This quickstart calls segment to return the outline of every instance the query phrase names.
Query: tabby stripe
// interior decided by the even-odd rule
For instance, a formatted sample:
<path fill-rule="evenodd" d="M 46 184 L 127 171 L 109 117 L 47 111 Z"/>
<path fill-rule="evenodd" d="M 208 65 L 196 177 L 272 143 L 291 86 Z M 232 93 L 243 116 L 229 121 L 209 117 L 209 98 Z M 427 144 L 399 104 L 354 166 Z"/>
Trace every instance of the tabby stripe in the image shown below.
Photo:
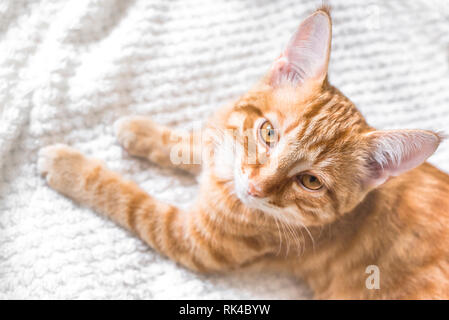
<path fill-rule="evenodd" d="M 198 228 L 196 224 L 193 224 L 190 229 L 195 239 L 200 243 L 201 247 L 207 250 L 210 255 L 214 260 L 220 264 L 224 264 L 228 265 L 232 264 L 230 259 L 229 259 L 218 250 L 218 248 L 214 247 L 210 239 L 206 238 L 206 237 Z"/>
<path fill-rule="evenodd" d="M 193 268 L 197 270 L 202 273 L 205 273 L 210 270 L 209 269 L 205 267 L 205 265 L 194 255 L 193 254 L 190 260 L 193 266 Z"/>
<path fill-rule="evenodd" d="M 295 128 L 298 127 L 300 122 L 306 120 L 305 125 L 304 123 L 303 131 L 299 136 L 303 135 L 305 131 L 304 130 L 308 127 L 311 122 L 312 118 L 319 114 L 322 109 L 332 100 L 332 96 L 325 96 L 327 97 L 323 97 L 320 101 L 317 101 L 309 106 L 308 108 L 309 110 L 300 118 L 294 123 L 288 126 L 285 131 L 286 134 Z"/>
<path fill-rule="evenodd" d="M 239 238 L 236 239 L 238 240 L 244 244 L 247 247 L 257 252 L 261 251 L 263 248 L 263 244 L 260 240 L 259 242 L 259 238 L 255 236 L 243 236 Z"/>
<path fill-rule="evenodd" d="M 310 106 L 311 110 L 305 113 L 303 117 L 305 120 L 305 122 L 298 136 L 300 139 L 305 140 L 309 137 L 305 137 L 305 134 L 309 127 L 314 121 L 316 116 L 319 116 L 324 108 L 332 106 L 328 102 L 330 101 L 326 101 L 326 103 L 323 103 L 318 105 L 314 105 Z"/>
<path fill-rule="evenodd" d="M 93 190 L 98 194 L 102 194 L 103 192 L 103 187 L 102 183 L 97 182 L 102 180 L 99 177 L 101 172 L 103 168 L 101 166 L 97 166 L 91 170 L 87 173 L 86 173 L 84 181 L 84 190 L 88 191 L 92 187 L 96 188 Z"/>
<path fill-rule="evenodd" d="M 138 230 L 136 228 L 137 219 L 136 217 L 139 213 L 139 211 L 143 209 L 144 206 L 142 204 L 149 198 L 145 195 L 139 194 L 138 195 L 131 198 L 129 200 L 127 204 L 126 209 L 127 224 L 130 230 L 138 234 L 139 234 Z"/>
<path fill-rule="evenodd" d="M 164 250 L 168 255 L 170 250 L 171 251 L 177 248 L 173 246 L 177 244 L 178 240 L 173 236 L 172 230 L 173 224 L 174 219 L 178 216 L 178 209 L 172 206 L 170 206 L 168 210 L 163 215 L 161 221 L 162 219 L 162 237 L 161 241 L 164 248 Z"/>
<path fill-rule="evenodd" d="M 323 149 L 318 155 L 315 159 L 321 159 L 328 150 L 327 150 L 326 146 L 335 146 L 338 141 L 349 135 L 352 129 L 351 128 L 347 128 L 347 129 L 339 131 L 332 136 L 332 138 L 327 138 L 321 139 L 308 146 L 308 150 L 311 151 L 316 150 L 321 148 Z"/>
<path fill-rule="evenodd" d="M 224 232 L 223 228 L 219 225 L 215 223 L 210 220 L 210 216 L 208 214 L 204 214 L 200 217 L 203 226 L 208 230 L 210 234 L 218 235 L 223 238 L 224 242 L 228 243 L 228 241 L 232 244 L 237 240 L 243 244 L 249 249 L 256 251 L 260 251 L 262 248 L 262 243 L 260 242 L 258 237 L 254 236 L 237 236 Z"/>
<path fill-rule="evenodd" d="M 289 132 L 298 127 L 300 122 L 304 120 L 301 118 L 300 118 L 298 119 L 293 123 L 288 126 L 284 131 L 284 135 L 287 135 Z"/>
<path fill-rule="evenodd" d="M 146 220 L 145 217 L 148 217 L 147 221 L 140 221 L 139 220 L 138 225 L 142 225 L 145 226 L 145 222 L 146 222 L 147 226 L 147 230 L 146 234 L 148 235 L 150 245 L 155 249 L 159 251 L 161 251 L 160 247 L 161 249 L 160 243 L 158 239 L 159 232 L 158 231 L 158 227 L 160 215 L 156 212 L 158 208 L 154 207 L 155 212 L 153 214 L 149 213 L 141 218 L 143 219 L 141 220 Z"/>
<path fill-rule="evenodd" d="M 339 209 L 340 205 L 339 200 L 336 194 L 331 190 L 330 191 L 329 189 L 328 194 L 331 199 L 331 201 L 330 202 L 334 211 L 335 212 L 339 213 Z"/>
<path fill-rule="evenodd" d="M 250 114 L 255 114 L 260 117 L 264 116 L 263 115 L 262 111 L 257 107 L 251 104 L 244 104 L 246 105 L 238 106 L 235 110 L 235 111 Z"/>

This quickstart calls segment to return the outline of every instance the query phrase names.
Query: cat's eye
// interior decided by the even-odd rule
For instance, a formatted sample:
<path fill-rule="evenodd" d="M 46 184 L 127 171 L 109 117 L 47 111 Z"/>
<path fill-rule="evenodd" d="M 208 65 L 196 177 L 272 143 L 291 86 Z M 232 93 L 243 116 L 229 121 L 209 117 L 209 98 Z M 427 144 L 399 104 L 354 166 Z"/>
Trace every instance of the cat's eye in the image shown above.
<path fill-rule="evenodd" d="M 260 138 L 265 144 L 269 146 L 273 146 L 277 141 L 278 140 L 277 133 L 272 124 L 267 120 L 265 120 L 262 124 L 259 129 L 259 134 Z"/>
<path fill-rule="evenodd" d="M 315 176 L 310 174 L 302 174 L 297 177 L 298 178 L 298 182 L 304 187 L 309 190 L 315 191 L 321 189 L 323 185 L 319 179 Z"/>

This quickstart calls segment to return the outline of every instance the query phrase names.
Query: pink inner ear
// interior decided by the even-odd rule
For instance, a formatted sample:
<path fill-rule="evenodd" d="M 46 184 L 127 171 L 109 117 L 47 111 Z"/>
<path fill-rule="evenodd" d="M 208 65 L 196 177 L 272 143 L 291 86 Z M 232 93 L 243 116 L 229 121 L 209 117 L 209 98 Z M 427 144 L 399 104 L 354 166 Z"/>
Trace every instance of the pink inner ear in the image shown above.
<path fill-rule="evenodd" d="M 393 130 L 389 131 L 377 131 L 367 134 L 374 145 L 374 149 L 371 153 L 369 166 L 371 173 L 369 178 L 368 185 L 375 187 L 384 183 L 388 178 L 402 174 L 420 165 L 435 152 L 440 142 L 440 137 L 430 131 L 418 130 Z"/>
<path fill-rule="evenodd" d="M 296 84 L 300 84 L 308 80 L 324 80 L 326 75 L 330 48 L 331 32 L 331 25 L 329 15 L 319 10 L 318 12 L 308 17 L 299 27 L 290 40 L 284 52 L 273 64 L 272 69 L 273 73 L 272 80 L 272 85 L 278 85 L 286 81 Z"/>

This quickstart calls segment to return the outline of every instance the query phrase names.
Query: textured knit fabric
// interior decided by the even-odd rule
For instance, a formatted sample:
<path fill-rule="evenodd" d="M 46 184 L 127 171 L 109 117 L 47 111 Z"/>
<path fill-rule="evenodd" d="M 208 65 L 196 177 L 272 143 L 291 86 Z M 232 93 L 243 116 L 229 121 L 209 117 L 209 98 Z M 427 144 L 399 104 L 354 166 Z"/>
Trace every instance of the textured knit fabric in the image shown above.
<path fill-rule="evenodd" d="M 134 236 L 88 209 L 80 206 L 48 188 L 36 169 L 37 151 L 42 147 L 55 143 L 66 143 L 91 156 L 104 160 L 110 168 L 135 181 L 156 198 L 184 207 L 191 203 L 198 189 L 194 178 L 130 157 L 117 143 L 111 126 L 118 117 L 134 114 L 150 115 L 158 122 L 180 128 L 197 126 L 212 112 L 248 89 L 269 67 L 300 22 L 319 5 L 322 1 L 255 1 L 217 1 L 80 0 L 60 1 L 1 0 L 0 5 L 0 298 L 309 298 L 311 293 L 300 281 L 284 275 L 258 272 L 239 272 L 228 275 L 204 276 L 188 271 L 156 253 Z M 355 102 L 373 126 L 380 128 L 416 128 L 449 131 L 449 7 L 446 1 L 333 0 L 333 39 L 329 79 Z M 449 171 L 449 141 L 445 141 L 430 161 L 444 170 Z"/>

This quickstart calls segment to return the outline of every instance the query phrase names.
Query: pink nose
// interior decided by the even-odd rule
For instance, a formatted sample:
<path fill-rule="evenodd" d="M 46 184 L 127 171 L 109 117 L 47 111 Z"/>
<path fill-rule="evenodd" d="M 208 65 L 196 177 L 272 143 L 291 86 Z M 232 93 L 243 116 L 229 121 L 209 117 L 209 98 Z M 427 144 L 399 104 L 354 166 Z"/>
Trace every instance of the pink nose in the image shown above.
<path fill-rule="evenodd" d="M 263 193 L 255 186 L 251 183 L 249 183 L 247 192 L 248 192 L 249 195 L 256 197 L 263 197 Z"/>

